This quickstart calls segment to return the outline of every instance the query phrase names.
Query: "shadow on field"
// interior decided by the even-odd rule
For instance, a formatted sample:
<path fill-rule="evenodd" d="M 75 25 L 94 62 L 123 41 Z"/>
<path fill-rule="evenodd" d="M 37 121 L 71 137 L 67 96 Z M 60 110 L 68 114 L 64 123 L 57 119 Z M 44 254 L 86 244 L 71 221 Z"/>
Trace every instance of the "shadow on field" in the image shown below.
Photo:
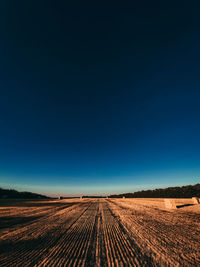
<path fill-rule="evenodd" d="M 6 256 L 7 257 L 10 255 L 15 255 L 19 250 L 22 256 L 15 258 L 15 256 L 9 259 L 11 262 L 15 261 L 15 265 L 5 265 L 6 266 L 20 266 L 22 265 L 19 265 L 22 259 L 23 259 L 24 264 L 23 266 L 31 266 L 36 265 L 38 261 L 42 260 L 55 245 L 61 237 L 61 235 L 58 235 L 56 239 L 53 233 L 49 233 L 41 237 L 22 240 L 13 241 L 11 240 L 5 240 L 0 243 L 0 248 L 1 254 Z M 4 259 L 0 257 L 0 266 L 4 266 L 5 260 Z M 23 255 L 27 253 L 31 254 L 30 255 L 25 257 L 25 259 Z M 31 265 L 27 264 L 30 263 L 31 261 Z M 41 250 L 42 252 L 43 250 L 42 255 L 41 254 Z M 6 264 L 7 264 L 7 260 L 6 259 Z"/>
<path fill-rule="evenodd" d="M 19 249 L 22 250 L 39 250 L 42 248 L 38 245 L 43 244 L 45 248 L 45 240 L 46 242 L 45 236 L 44 238 L 30 239 L 26 240 L 12 241 L 2 241 L 0 245 L 0 249 L 1 253 L 10 253 Z"/>
<path fill-rule="evenodd" d="M 19 224 L 25 224 L 25 223 L 33 221 L 43 216 L 33 216 L 25 217 L 9 216 L 10 217 L 6 216 L 4 216 L 6 217 L 1 217 L 0 220 L 0 229 L 9 228 L 15 226 Z"/>
<path fill-rule="evenodd" d="M 0 206 L 3 207 L 35 207 L 63 207 L 63 206 L 67 207 L 77 203 L 78 202 L 66 202 L 68 203 L 60 202 L 50 202 L 52 201 L 46 202 L 29 201 L 25 200 L 27 201 L 15 201 L 17 202 L 11 201 L 5 202 L 0 202 Z"/>
<path fill-rule="evenodd" d="M 177 205 L 176 208 L 181 208 L 189 206 L 193 206 L 195 204 L 184 204 L 182 205 Z"/>
<path fill-rule="evenodd" d="M 25 226 L 23 225 L 34 221 L 40 218 L 44 217 L 48 215 L 48 211 L 49 209 L 47 209 L 43 211 L 45 212 L 38 215 L 32 216 L 4 216 L 0 217 L 0 227 L 1 231 L 3 229 L 15 227 L 15 226 L 20 225 Z M 15 208 L 22 207 L 43 207 L 45 206 L 50 208 L 50 210 L 52 212 L 56 212 L 64 209 L 74 205 L 75 204 L 77 204 L 77 202 L 59 203 L 60 202 L 52 203 L 36 203 L 20 202 L 19 205 L 14 206 L 10 205 L 8 206 L 11 207 L 17 207 Z M 55 206 L 55 210 L 52 210 L 51 208 L 54 208 Z"/>

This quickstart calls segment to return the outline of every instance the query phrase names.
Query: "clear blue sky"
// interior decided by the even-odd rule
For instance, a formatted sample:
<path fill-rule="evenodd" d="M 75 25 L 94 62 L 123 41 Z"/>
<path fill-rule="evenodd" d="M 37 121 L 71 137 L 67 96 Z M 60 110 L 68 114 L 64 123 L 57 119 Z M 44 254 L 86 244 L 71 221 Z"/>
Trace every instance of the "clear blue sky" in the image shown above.
<path fill-rule="evenodd" d="M 49 194 L 95 194 L 129 192 L 145 189 L 198 183 L 200 179 L 200 35 L 199 7 L 190 7 L 183 1 L 181 6 L 171 6 L 166 2 L 155 6 L 132 3 L 128 8 L 116 5 L 98 6 L 95 2 L 92 7 L 81 4 L 76 6 L 70 5 L 65 1 L 38 1 L 23 1 L 19 3 L 15 1 L 3 1 L 0 5 L 0 156 L 0 186 Z"/>

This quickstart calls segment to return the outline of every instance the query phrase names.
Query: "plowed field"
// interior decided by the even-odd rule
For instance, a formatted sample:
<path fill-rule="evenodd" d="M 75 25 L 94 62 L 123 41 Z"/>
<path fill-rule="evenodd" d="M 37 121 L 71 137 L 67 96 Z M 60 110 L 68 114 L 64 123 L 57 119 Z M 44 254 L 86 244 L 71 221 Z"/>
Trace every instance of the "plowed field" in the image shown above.
<path fill-rule="evenodd" d="M 192 205 L 189 200 L 179 200 L 180 209 L 172 210 L 166 210 L 163 199 L 69 199 L 71 200 L 49 201 L 29 201 L 4 203 L 0 203 L 0 266 L 97 266 L 200 266 L 200 205 Z"/>

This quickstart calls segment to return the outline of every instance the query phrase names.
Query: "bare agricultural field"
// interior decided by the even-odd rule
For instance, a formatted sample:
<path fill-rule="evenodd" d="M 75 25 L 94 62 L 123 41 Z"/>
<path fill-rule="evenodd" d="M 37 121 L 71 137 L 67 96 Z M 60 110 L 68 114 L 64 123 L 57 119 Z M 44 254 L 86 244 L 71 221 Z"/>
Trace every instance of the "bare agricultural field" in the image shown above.
<path fill-rule="evenodd" d="M 194 205 L 190 199 L 180 199 L 176 200 L 177 204 L 179 208 L 175 210 L 169 210 L 165 208 L 164 199 L 68 199 L 70 200 L 44 201 L 0 202 L 0 266 L 200 266 L 200 205 Z"/>

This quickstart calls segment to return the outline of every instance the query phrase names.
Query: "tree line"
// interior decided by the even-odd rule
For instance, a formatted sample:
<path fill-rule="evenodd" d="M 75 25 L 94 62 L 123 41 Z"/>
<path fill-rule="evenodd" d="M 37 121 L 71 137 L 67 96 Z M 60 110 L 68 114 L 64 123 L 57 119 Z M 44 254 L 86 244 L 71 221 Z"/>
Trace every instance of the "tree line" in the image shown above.
<path fill-rule="evenodd" d="M 188 185 L 180 187 L 170 187 L 163 189 L 145 190 L 139 191 L 132 193 L 128 193 L 111 195 L 108 197 L 115 198 L 120 198 L 124 197 L 129 198 L 190 198 L 195 196 L 200 197 L 200 184 L 195 184 L 197 185 Z"/>
<path fill-rule="evenodd" d="M 0 188 L 0 199 L 42 199 L 49 198 L 45 196 L 40 194 L 29 192 L 18 192 L 17 190 L 9 189 L 4 189 Z"/>

